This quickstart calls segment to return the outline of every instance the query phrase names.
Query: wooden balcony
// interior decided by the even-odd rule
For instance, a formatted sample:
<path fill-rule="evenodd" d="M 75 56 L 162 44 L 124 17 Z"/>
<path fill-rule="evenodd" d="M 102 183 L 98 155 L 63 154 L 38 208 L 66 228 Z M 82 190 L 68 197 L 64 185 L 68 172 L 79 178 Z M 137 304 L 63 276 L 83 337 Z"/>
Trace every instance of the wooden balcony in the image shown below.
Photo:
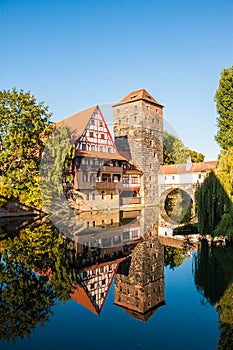
<path fill-rule="evenodd" d="M 119 182 L 110 182 L 104 181 L 102 182 L 97 182 L 94 184 L 97 190 L 110 190 L 121 189 L 122 184 Z"/>
<path fill-rule="evenodd" d="M 122 197 L 121 200 L 121 205 L 137 204 L 141 204 L 141 197 Z"/>
<path fill-rule="evenodd" d="M 100 168 L 100 172 L 102 173 L 106 173 L 110 174 L 112 173 L 117 174 L 121 174 L 123 173 L 123 169 L 122 167 L 108 166 L 101 166 Z"/>

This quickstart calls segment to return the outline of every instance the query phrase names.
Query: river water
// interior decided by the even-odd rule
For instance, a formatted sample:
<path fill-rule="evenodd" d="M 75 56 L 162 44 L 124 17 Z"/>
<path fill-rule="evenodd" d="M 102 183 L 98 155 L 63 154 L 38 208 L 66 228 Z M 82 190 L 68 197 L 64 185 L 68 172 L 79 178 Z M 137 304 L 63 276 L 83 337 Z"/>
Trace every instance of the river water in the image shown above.
<path fill-rule="evenodd" d="M 63 237 L 47 222 L 20 221 L 19 225 L 1 222 L 1 321 L 1 333 L 0 349 L 29 349 L 38 350 L 75 348 L 86 349 L 147 349 L 151 347 L 155 349 L 231 349 L 233 334 L 232 294 L 233 270 L 233 249 L 228 246 L 214 247 L 206 241 L 200 241 L 198 246 L 187 245 L 178 247 L 175 243 L 169 246 L 158 236 L 156 228 L 150 230 L 142 237 L 137 236 L 137 219 L 125 231 L 123 236 L 115 235 L 119 227 L 114 227 L 115 246 L 108 246 L 108 239 L 104 236 L 101 246 L 93 246 L 89 247 Z M 96 230 L 95 238 L 99 235 Z"/>

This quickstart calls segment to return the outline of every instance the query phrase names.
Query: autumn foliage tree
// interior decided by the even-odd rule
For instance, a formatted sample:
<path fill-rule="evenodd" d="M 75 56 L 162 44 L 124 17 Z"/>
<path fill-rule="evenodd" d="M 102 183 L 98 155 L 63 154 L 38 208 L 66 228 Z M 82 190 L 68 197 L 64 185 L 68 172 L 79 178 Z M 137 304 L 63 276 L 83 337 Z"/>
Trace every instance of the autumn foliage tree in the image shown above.
<path fill-rule="evenodd" d="M 29 92 L 18 91 L 14 88 L 11 90 L 6 90 L 0 91 L 0 195 L 3 197 L 11 197 L 18 198 L 27 205 L 40 205 L 39 180 L 39 169 L 40 157 L 43 151 L 45 141 L 50 133 L 52 128 L 50 120 L 51 115 L 48 111 L 48 106 L 45 106 L 43 102 L 38 103 L 33 95 Z"/>

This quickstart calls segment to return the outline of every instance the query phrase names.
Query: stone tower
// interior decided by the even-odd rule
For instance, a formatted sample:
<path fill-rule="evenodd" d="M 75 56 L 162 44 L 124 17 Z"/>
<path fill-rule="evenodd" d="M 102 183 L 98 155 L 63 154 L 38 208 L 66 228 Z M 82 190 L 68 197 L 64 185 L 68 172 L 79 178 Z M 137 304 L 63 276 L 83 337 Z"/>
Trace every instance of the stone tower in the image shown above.
<path fill-rule="evenodd" d="M 141 180 L 141 190 L 140 192 L 143 205 L 153 205 L 157 204 L 158 192 L 158 174 L 160 166 L 163 162 L 163 106 L 156 101 L 145 89 L 141 89 L 132 92 L 125 97 L 118 103 L 113 106 L 114 114 L 114 133 L 116 145 L 120 153 L 135 163 L 143 173 Z"/>
<path fill-rule="evenodd" d="M 147 321 L 156 310 L 161 306 L 165 304 L 164 299 L 164 248 L 157 235 L 157 228 L 148 231 L 144 236 L 142 242 L 138 244 L 131 258 L 122 262 L 119 267 L 115 280 L 114 289 L 114 304 L 123 308 L 132 316 L 143 321 Z"/>

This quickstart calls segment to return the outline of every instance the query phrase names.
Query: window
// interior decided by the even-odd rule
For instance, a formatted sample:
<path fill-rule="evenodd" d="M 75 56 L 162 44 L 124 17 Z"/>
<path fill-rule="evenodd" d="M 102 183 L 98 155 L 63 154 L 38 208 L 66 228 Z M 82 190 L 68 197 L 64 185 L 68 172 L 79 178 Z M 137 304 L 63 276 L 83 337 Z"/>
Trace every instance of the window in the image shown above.
<path fill-rule="evenodd" d="M 101 137 L 101 139 L 105 139 L 105 136 L 102 132 Z"/>
<path fill-rule="evenodd" d="M 87 228 L 89 228 L 89 220 L 87 223 Z"/>
<path fill-rule="evenodd" d="M 172 177 L 172 180 L 176 179 L 175 178 L 174 174 Z"/>
<path fill-rule="evenodd" d="M 95 151 L 95 145 L 91 145 L 91 151 Z"/>
<path fill-rule="evenodd" d="M 103 127 L 103 125 L 102 121 L 100 121 L 99 126 L 102 127 Z"/>
<path fill-rule="evenodd" d="M 95 227 L 95 221 L 93 221 L 92 224 L 93 227 Z"/>
<path fill-rule="evenodd" d="M 137 120 L 137 117 L 135 115 L 134 117 L 134 122 L 138 121 Z"/>
<path fill-rule="evenodd" d="M 91 289 L 94 289 L 94 283 L 91 283 Z"/>
<path fill-rule="evenodd" d="M 154 123 L 154 117 L 152 120 L 152 123 Z"/>
<path fill-rule="evenodd" d="M 82 150 L 86 150 L 86 144 L 84 143 L 82 143 Z"/>
<path fill-rule="evenodd" d="M 85 173 L 83 173 L 83 182 L 87 182 L 87 174 Z"/>
<path fill-rule="evenodd" d="M 137 110 L 137 105 L 134 106 L 135 110 Z"/>
<path fill-rule="evenodd" d="M 105 191 L 103 191 L 102 190 L 101 195 L 102 201 L 105 197 Z"/>
<path fill-rule="evenodd" d="M 117 115 L 121 114 L 120 113 L 120 109 L 117 109 Z"/>
<path fill-rule="evenodd" d="M 111 198 L 112 200 L 113 198 L 113 193 L 110 194 Z"/>
<path fill-rule="evenodd" d="M 91 125 L 95 125 L 95 123 L 94 119 L 91 119 Z"/>
<path fill-rule="evenodd" d="M 100 146 L 99 149 L 100 152 L 103 152 L 103 146 Z"/>
<path fill-rule="evenodd" d="M 92 200 L 95 200 L 95 193 L 92 193 Z"/>
<path fill-rule="evenodd" d="M 111 147 L 108 147 L 108 153 L 111 153 L 112 149 Z"/>
<path fill-rule="evenodd" d="M 93 139 L 94 135 L 94 134 L 91 130 L 90 133 L 90 137 L 92 137 Z"/>

